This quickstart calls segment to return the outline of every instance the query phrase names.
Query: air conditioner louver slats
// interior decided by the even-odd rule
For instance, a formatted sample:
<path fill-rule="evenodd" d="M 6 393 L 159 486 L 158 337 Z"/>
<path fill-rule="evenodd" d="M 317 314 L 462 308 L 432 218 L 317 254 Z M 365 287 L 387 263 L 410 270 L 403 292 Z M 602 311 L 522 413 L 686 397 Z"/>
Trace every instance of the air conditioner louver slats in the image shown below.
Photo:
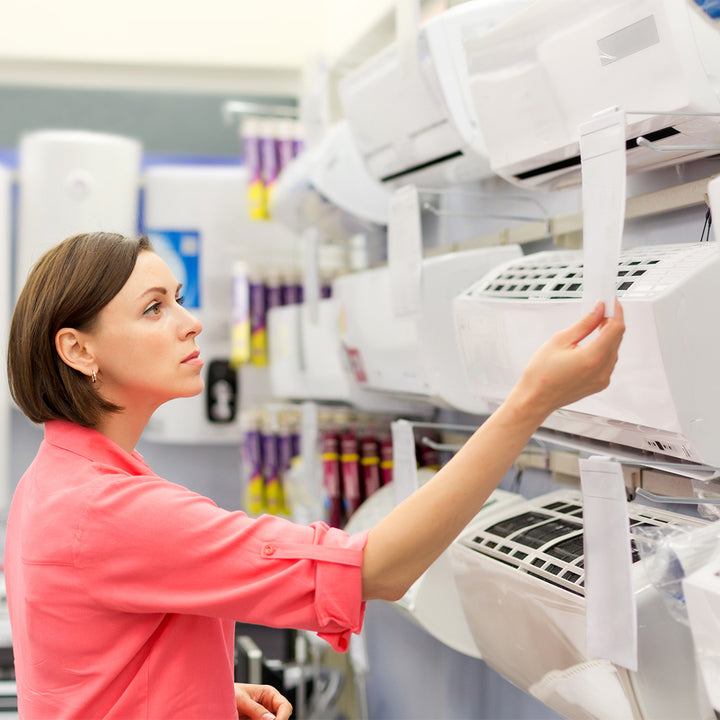
<path fill-rule="evenodd" d="M 552 300 L 581 299 L 583 295 L 583 251 L 562 251 L 558 252 L 541 253 L 523 258 L 499 269 L 497 273 L 488 277 L 472 291 L 472 296 L 504 299 L 535 299 Z M 679 277 L 697 268 L 706 256 L 709 244 L 633 248 L 623 251 L 619 261 L 617 280 L 618 296 L 622 298 L 632 292 L 632 297 L 652 296 L 674 285 Z"/>

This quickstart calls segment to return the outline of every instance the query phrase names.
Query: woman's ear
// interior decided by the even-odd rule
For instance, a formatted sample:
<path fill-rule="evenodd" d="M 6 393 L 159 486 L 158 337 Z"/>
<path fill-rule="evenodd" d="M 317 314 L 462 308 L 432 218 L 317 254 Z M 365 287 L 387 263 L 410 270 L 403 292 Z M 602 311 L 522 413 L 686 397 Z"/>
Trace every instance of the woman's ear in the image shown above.
<path fill-rule="evenodd" d="M 62 361 L 70 367 L 90 377 L 93 375 L 93 371 L 97 370 L 94 356 L 87 345 L 84 334 L 73 328 L 62 328 L 55 334 L 55 346 L 58 354 Z"/>

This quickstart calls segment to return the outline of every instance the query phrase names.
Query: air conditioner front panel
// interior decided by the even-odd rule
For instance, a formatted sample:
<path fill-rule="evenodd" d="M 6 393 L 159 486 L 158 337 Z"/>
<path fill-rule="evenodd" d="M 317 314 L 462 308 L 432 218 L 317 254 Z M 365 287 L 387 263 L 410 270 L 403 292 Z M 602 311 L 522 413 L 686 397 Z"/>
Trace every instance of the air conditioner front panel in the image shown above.
<path fill-rule="evenodd" d="M 656 327 L 671 394 L 675 401 L 679 422 L 685 436 L 689 439 L 698 458 L 711 465 L 720 465 L 718 430 L 720 426 L 720 373 L 710 370 L 720 356 L 720 335 L 708 328 L 720 327 L 720 307 L 718 299 L 720 265 L 717 261 L 704 272 L 694 276 L 691 283 L 655 303 Z"/>
<path fill-rule="evenodd" d="M 468 412 L 481 413 L 480 403 L 470 401 L 470 392 L 460 354 L 454 324 L 451 320 L 453 301 L 457 294 L 485 275 L 491 269 L 523 254 L 518 245 L 503 246 L 463 251 L 425 259 L 422 265 L 421 289 L 422 297 L 422 315 L 418 322 L 418 328 L 421 357 L 432 393 L 454 408 Z"/>
<path fill-rule="evenodd" d="M 458 588 L 475 641 L 485 662 L 513 684 L 526 690 L 540 681 L 548 673 L 567 669 L 580 664 L 586 659 L 585 644 L 585 599 L 572 593 L 562 594 L 553 591 L 552 587 L 541 580 L 522 574 L 500 562 L 488 558 L 460 545 L 453 545 L 450 551 Z"/>
<path fill-rule="evenodd" d="M 553 334 L 566 328 L 583 316 L 581 300 L 520 302 L 495 300 L 476 302 L 471 298 L 462 296 L 456 300 L 455 311 L 464 362 L 473 390 L 473 396 L 500 403 L 507 396 L 520 378 L 533 353 Z M 658 343 L 652 306 L 647 301 L 624 305 L 626 332 L 610 387 L 605 390 L 566 407 L 566 411 L 574 411 L 586 416 L 607 418 L 618 422 L 657 428 L 670 433 L 680 433 L 680 426 Z"/>
<path fill-rule="evenodd" d="M 344 113 L 361 154 L 372 175 L 378 179 L 400 172 L 411 166 L 458 151 L 462 143 L 448 118 L 448 113 L 433 65 L 421 32 L 418 41 L 418 63 L 403 61 L 396 46 L 391 46 L 380 55 L 351 73 L 341 82 L 340 90 Z"/>
<path fill-rule="evenodd" d="M 415 318 L 411 316 L 399 316 L 394 313 L 389 270 L 386 266 L 340 277 L 334 282 L 333 293 L 337 296 L 340 306 L 340 338 L 348 364 L 358 385 L 362 388 L 388 392 L 428 395 L 429 387 L 418 350 L 419 342 Z"/>
<path fill-rule="evenodd" d="M 677 245 L 647 246 L 622 250 L 619 262 L 617 291 L 624 307 L 626 331 L 610 387 L 552 414 L 544 424 L 557 430 L 713 465 L 720 465 L 720 450 L 714 439 L 720 426 L 720 381 L 711 369 L 720 355 L 720 341 L 706 328 L 717 323 L 720 261 L 720 247 L 714 243 L 690 243 Z M 497 268 L 455 299 L 455 318 L 463 360 L 475 398 L 498 404 L 508 395 L 535 349 L 554 333 L 581 318 L 582 280 L 582 251 L 561 251 L 531 255 Z"/>
<path fill-rule="evenodd" d="M 340 84 L 341 103 L 363 158 L 372 176 L 391 186 L 407 182 L 428 186 L 448 185 L 490 176 L 491 170 L 487 152 L 467 89 L 465 63 L 460 50 L 459 28 L 471 27 L 477 37 L 528 5 L 531 0 L 478 0 L 451 9 L 432 18 L 417 31 L 417 57 L 403 54 L 404 47 L 395 44 L 347 75 Z"/>
<path fill-rule="evenodd" d="M 627 140 L 655 133 L 659 145 L 696 144 L 701 136 L 716 146 L 720 141 L 720 125 L 716 117 L 672 118 L 662 113 L 711 113 L 720 110 L 717 93 L 717 68 L 707 65 L 715 60 L 714 52 L 700 53 L 703 49 L 719 41 L 717 24 L 686 0 L 640 0 L 630 4 L 616 0 L 597 4 L 589 0 L 542 0 L 479 40 L 468 40 L 465 45 L 471 93 L 494 170 L 507 179 L 521 185 L 553 188 L 571 180 L 579 182 L 579 127 L 596 113 L 619 104 L 628 111 Z M 657 167 L 707 155 L 711 151 L 659 152 L 629 145 L 628 171 Z"/>
<path fill-rule="evenodd" d="M 536 696 L 561 713 L 569 710 L 551 687 L 565 687 L 565 701 L 574 695 L 578 706 L 567 716 L 611 720 L 621 717 L 651 720 L 674 720 L 680 717 L 707 718 L 707 699 L 696 693 L 696 667 L 689 628 L 672 618 L 662 596 L 648 580 L 643 559 L 632 540 L 632 575 L 638 611 L 638 672 L 630 673 L 587 655 L 584 589 L 584 547 L 581 492 L 563 489 L 522 503 L 463 532 L 451 547 L 451 560 L 466 616 L 483 659 L 514 684 Z M 705 521 L 633 503 L 628 506 L 631 528 L 666 528 L 708 525 Z M 610 694 L 596 696 L 598 686 L 615 693 L 613 704 Z"/>
<path fill-rule="evenodd" d="M 337 301 L 333 298 L 318 300 L 314 309 L 307 303 L 300 304 L 300 346 L 302 354 L 302 362 L 309 387 L 317 389 L 312 397 L 319 399 L 332 399 L 340 401 L 349 401 L 351 396 L 351 385 L 341 359 L 338 321 L 339 311 Z"/>

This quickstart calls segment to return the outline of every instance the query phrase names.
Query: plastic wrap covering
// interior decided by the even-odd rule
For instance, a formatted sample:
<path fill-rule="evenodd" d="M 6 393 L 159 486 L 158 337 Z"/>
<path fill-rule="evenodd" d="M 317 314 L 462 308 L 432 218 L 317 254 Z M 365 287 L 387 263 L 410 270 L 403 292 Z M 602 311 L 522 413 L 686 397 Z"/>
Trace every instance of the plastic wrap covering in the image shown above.
<path fill-rule="evenodd" d="M 720 713 L 720 557 L 716 548 L 713 558 L 706 564 L 683 581 L 684 593 L 690 625 L 695 643 L 696 656 L 709 697 L 716 713 Z"/>
<path fill-rule="evenodd" d="M 705 527 L 687 526 L 640 528 L 634 534 L 650 580 L 662 597 L 670 613 L 677 621 L 690 626 L 694 642 L 696 658 L 711 703 L 716 711 L 720 711 L 720 523 L 715 522 Z"/>
<path fill-rule="evenodd" d="M 514 506 L 465 531 L 451 547 L 451 560 L 466 617 L 479 651 L 486 663 L 514 684 L 528 692 L 565 717 L 598 720 L 637 719 L 668 720 L 714 717 L 705 692 L 698 684 L 690 629 L 672 618 L 662 597 L 648 580 L 637 548 L 633 547 L 633 580 L 638 610 L 638 672 L 631 672 L 588 654 L 586 647 L 582 498 L 578 491 L 563 490 Z M 630 524 L 669 527 L 686 522 L 700 528 L 706 524 L 674 513 L 633 505 L 629 506 Z"/>
<path fill-rule="evenodd" d="M 695 525 L 644 526 L 633 529 L 634 540 L 644 564 L 648 579 L 661 595 L 670 613 L 676 620 L 685 624 L 689 623 L 683 588 L 683 579 L 704 566 L 713 555 L 718 554 L 720 529 L 720 525 L 714 523 L 708 526 L 699 528 Z"/>

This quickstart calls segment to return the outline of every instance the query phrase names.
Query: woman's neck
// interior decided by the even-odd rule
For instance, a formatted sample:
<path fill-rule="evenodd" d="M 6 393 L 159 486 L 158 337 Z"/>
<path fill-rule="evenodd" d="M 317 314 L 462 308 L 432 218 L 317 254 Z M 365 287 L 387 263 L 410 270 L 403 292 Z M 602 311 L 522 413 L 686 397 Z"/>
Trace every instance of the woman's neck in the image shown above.
<path fill-rule="evenodd" d="M 130 454 L 133 452 L 152 413 L 133 413 L 125 409 L 119 412 L 109 413 L 97 424 L 96 429 Z"/>

